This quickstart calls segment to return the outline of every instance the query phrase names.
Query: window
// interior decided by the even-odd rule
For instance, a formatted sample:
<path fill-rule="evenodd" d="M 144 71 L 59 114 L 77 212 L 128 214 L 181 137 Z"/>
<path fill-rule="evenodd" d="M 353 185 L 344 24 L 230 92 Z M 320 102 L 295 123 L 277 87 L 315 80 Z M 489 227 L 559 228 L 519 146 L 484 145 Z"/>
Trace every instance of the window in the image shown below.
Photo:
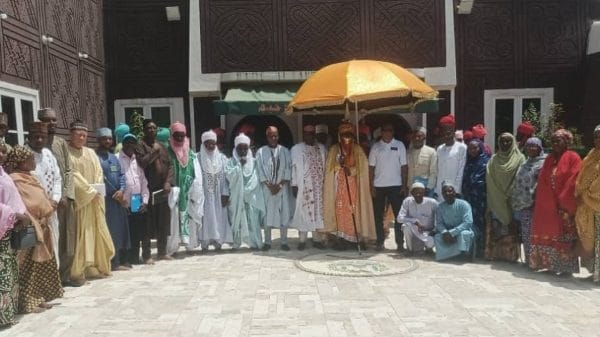
<path fill-rule="evenodd" d="M 0 101 L 1 111 L 8 115 L 8 133 L 6 136 L 6 142 L 12 145 L 25 143 L 27 132 L 26 130 L 30 122 L 34 121 L 35 117 L 34 113 L 39 107 L 39 94 L 37 90 L 27 88 L 0 81 Z"/>
<path fill-rule="evenodd" d="M 542 123 L 549 111 L 549 106 L 553 99 L 553 88 L 540 88 L 538 89 L 521 89 L 485 90 L 484 97 L 484 123 L 488 132 L 485 141 L 490 147 L 495 148 L 495 142 L 500 134 L 504 132 L 509 132 L 514 135 L 518 126 L 521 122 L 522 114 L 531 104 L 541 113 Z"/>
<path fill-rule="evenodd" d="M 123 122 L 131 125 L 131 118 L 135 112 L 141 113 L 145 119 L 150 118 L 154 120 L 159 127 L 168 127 L 175 121 L 184 121 L 183 98 L 140 98 L 138 99 L 115 100 L 115 121 L 118 123 Z"/>

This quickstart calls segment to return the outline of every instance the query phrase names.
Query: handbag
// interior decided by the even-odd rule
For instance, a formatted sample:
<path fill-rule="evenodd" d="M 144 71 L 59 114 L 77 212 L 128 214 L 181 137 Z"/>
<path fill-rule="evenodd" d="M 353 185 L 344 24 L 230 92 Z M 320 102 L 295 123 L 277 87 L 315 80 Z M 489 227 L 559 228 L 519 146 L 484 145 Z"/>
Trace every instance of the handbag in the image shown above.
<path fill-rule="evenodd" d="M 11 245 L 14 250 L 22 250 L 30 248 L 36 246 L 38 243 L 35 227 L 32 225 L 30 225 L 18 231 L 13 231 L 11 235 Z"/>

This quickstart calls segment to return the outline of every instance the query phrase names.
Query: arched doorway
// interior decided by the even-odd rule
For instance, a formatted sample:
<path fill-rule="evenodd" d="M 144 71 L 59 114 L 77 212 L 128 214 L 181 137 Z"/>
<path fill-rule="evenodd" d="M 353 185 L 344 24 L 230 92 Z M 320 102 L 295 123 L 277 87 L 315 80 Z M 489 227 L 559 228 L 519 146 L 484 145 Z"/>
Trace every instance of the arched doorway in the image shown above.
<path fill-rule="evenodd" d="M 271 115 L 251 115 L 243 118 L 236 124 L 231 135 L 230 142 L 232 148 L 233 146 L 235 137 L 238 135 L 242 127 L 253 127 L 253 133 L 247 135 L 253 140 L 256 150 L 267 144 L 266 135 L 266 128 L 270 126 L 274 126 L 278 128 L 279 132 L 279 143 L 289 149 L 294 145 L 294 141 L 292 133 L 287 124 L 279 117 Z"/>

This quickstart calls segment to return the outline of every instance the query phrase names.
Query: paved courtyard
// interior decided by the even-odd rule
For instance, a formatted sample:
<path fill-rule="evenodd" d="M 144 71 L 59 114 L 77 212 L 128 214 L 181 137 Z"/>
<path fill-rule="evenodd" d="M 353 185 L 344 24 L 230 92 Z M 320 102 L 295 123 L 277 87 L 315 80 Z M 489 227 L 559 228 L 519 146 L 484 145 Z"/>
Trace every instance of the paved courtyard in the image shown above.
<path fill-rule="evenodd" d="M 112 278 L 94 281 L 80 288 L 67 288 L 64 298 L 57 300 L 54 308 L 43 313 L 22 316 L 18 325 L 0 332 L 0 336 L 22 337 L 31 336 L 264 336 L 600 336 L 600 289 L 580 275 L 572 279 L 559 278 L 542 273 L 535 273 L 522 266 L 502 263 L 437 263 L 426 257 L 407 261 L 390 251 L 385 252 L 387 260 L 401 264 L 413 262 L 416 269 L 395 275 L 378 277 L 343 277 L 309 273 L 298 268 L 294 262 L 307 255 L 324 252 L 312 249 L 301 252 L 295 250 L 296 239 L 291 240 L 293 251 L 281 252 L 276 241 L 271 252 L 253 252 L 243 249 L 237 252 L 206 253 L 148 266 L 137 266 L 131 271 L 115 272 Z"/>

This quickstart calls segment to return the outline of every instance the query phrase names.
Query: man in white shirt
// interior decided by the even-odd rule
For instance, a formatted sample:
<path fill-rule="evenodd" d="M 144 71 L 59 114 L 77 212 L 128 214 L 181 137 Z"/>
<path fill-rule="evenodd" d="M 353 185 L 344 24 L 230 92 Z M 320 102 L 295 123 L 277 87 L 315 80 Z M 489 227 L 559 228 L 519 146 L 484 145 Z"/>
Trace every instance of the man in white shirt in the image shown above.
<path fill-rule="evenodd" d="M 437 148 L 437 161 L 438 159 L 437 181 L 435 191 L 438 201 L 444 201 L 442 193 L 442 182 L 452 183 L 457 194 L 461 194 L 461 189 L 465 164 L 466 163 L 467 149 L 467 145 L 455 141 L 455 121 L 453 115 L 448 115 L 441 118 L 439 123 L 441 131 L 442 139 L 445 142 Z"/>
<path fill-rule="evenodd" d="M 382 127 L 382 136 L 381 140 L 373 145 L 370 151 L 369 158 L 369 173 L 371 184 L 371 191 L 373 202 L 377 240 L 376 246 L 376 250 L 380 251 L 383 250 L 385 238 L 383 224 L 383 219 L 386 200 L 391 203 L 394 214 L 399 213 L 403 198 L 406 194 L 407 188 L 408 169 L 406 157 L 406 150 L 404 144 L 400 141 L 394 138 L 394 126 L 387 124 Z M 403 237 L 400 229 L 400 225 L 397 221 L 394 227 L 396 244 L 399 251 L 403 251 Z"/>
<path fill-rule="evenodd" d="M 425 187 L 421 182 L 417 182 L 411 185 L 411 196 L 406 198 L 403 202 L 401 209 L 397 216 L 397 222 L 402 224 L 402 228 L 408 251 L 415 253 L 423 252 L 424 248 L 430 249 L 434 247 L 434 238 L 428 234 L 434 229 L 437 204 L 437 200 L 425 196 Z"/>

